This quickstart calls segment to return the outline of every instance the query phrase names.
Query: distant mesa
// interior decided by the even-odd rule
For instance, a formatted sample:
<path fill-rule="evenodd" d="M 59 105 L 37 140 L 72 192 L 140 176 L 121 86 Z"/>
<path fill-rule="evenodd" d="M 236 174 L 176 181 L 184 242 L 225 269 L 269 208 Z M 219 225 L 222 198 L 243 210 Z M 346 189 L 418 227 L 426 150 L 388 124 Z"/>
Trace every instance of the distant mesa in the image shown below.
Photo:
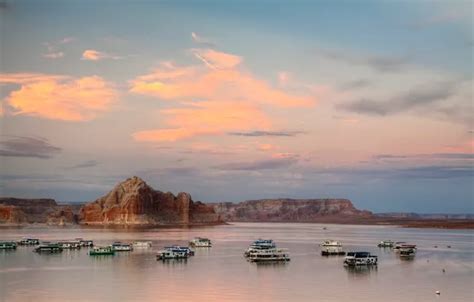
<path fill-rule="evenodd" d="M 180 193 L 176 196 L 169 192 L 165 193 L 160 191 L 155 190 L 139 177 L 134 176 L 115 186 L 115 188 L 106 195 L 94 201 L 83 206 L 79 215 L 79 223 L 90 225 L 197 225 L 218 224 L 222 222 L 218 214 L 215 212 L 213 207 L 200 202 L 194 202 L 189 193 Z"/>
<path fill-rule="evenodd" d="M 354 222 L 373 217 L 372 212 L 363 210 L 356 209 L 350 200 L 344 199 L 263 199 L 259 200 L 251 200 L 238 203 L 231 203 L 227 202 L 214 204 L 215 211 L 226 221 L 233 222 L 342 222 L 347 221 Z"/>

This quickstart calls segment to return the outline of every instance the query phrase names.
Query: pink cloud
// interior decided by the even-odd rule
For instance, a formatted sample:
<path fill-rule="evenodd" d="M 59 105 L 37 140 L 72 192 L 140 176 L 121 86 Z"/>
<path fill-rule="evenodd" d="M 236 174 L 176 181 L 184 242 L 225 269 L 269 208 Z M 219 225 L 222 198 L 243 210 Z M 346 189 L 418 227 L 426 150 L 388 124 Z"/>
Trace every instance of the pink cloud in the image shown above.
<path fill-rule="evenodd" d="M 92 76 L 79 78 L 75 78 L 60 76 L 37 74 L 0 74 L 0 83 L 15 84 L 21 85 L 19 89 L 12 92 L 5 98 L 5 102 L 12 110 L 11 114 L 35 116 L 42 118 L 69 121 L 82 121 L 89 120 L 95 117 L 100 113 L 107 111 L 114 102 L 117 96 L 116 92 L 112 85 L 98 76 Z"/>
<path fill-rule="evenodd" d="M 111 59 L 116 60 L 121 59 L 121 57 L 96 50 L 88 49 L 89 50 L 85 50 L 82 55 L 82 60 L 97 61 L 105 59 Z"/>

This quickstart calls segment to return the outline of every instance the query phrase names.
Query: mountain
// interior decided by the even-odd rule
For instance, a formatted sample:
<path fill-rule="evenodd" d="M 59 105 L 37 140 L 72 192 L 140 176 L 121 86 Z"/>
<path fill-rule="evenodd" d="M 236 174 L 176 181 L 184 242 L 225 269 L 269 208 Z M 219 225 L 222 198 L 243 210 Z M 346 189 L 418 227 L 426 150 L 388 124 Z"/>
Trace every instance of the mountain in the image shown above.
<path fill-rule="evenodd" d="M 94 201 L 83 206 L 80 212 L 79 221 L 81 224 L 92 225 L 191 225 L 214 224 L 222 223 L 221 219 L 212 206 L 207 205 L 198 201 L 194 202 L 188 193 L 180 193 L 176 196 L 169 192 L 165 193 L 160 191 L 155 190 L 138 177 L 135 176 L 124 181 L 115 186 L 115 188 L 106 195 Z"/>
<path fill-rule="evenodd" d="M 213 204 L 215 210 L 225 221 L 244 222 L 340 222 L 366 219 L 374 217 L 370 211 L 364 211 L 356 209 L 350 200 L 344 199 L 262 199 L 260 200 L 251 200 L 238 203 L 234 203 L 226 202 Z"/>
<path fill-rule="evenodd" d="M 75 215 L 75 210 L 73 206 L 67 205 L 58 205 L 54 199 L 22 199 L 5 197 L 7 198 L 0 198 L 0 223 L 7 224 L 14 224 L 37 223 L 55 225 L 73 224 L 77 222 L 77 215 Z"/>

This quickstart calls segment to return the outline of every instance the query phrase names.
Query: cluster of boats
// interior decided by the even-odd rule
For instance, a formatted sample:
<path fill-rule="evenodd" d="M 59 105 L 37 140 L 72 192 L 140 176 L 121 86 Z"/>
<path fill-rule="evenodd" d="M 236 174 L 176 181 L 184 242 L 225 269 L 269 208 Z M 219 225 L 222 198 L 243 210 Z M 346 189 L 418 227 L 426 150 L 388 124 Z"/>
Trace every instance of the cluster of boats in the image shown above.
<path fill-rule="evenodd" d="M 40 253 L 57 253 L 61 252 L 65 249 L 73 249 L 90 248 L 89 252 L 89 256 L 113 255 L 117 252 L 130 252 L 137 248 L 148 248 L 152 247 L 152 241 L 137 241 L 130 243 L 115 242 L 107 246 L 94 246 L 93 240 L 86 240 L 79 238 L 54 242 L 41 241 L 36 238 L 24 238 L 18 241 L 0 241 L 0 250 L 13 250 L 19 246 L 35 246 L 34 251 Z M 285 262 L 290 261 L 290 256 L 288 250 L 283 248 L 278 248 L 273 240 L 269 239 L 259 239 L 252 242 L 248 248 L 244 251 L 244 257 L 251 262 Z M 378 257 L 369 252 L 361 251 L 344 252 L 342 243 L 338 241 L 327 239 L 320 244 L 322 256 L 345 255 L 344 262 L 345 266 L 377 265 L 378 261 Z M 187 259 L 195 254 L 193 248 L 208 248 L 212 247 L 212 241 L 207 238 L 197 237 L 189 242 L 189 246 L 182 246 L 176 245 L 168 246 L 158 252 L 156 256 L 157 260 L 180 259 Z M 411 258 L 415 256 L 417 250 L 416 245 L 403 242 L 394 242 L 390 240 L 384 240 L 379 243 L 377 247 L 393 249 L 398 254 L 400 258 Z"/>

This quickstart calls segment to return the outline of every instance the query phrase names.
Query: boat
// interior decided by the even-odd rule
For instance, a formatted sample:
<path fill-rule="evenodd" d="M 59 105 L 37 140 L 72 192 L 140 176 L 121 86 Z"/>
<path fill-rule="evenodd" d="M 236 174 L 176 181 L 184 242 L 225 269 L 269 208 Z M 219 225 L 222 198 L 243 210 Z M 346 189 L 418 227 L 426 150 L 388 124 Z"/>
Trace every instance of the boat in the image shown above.
<path fill-rule="evenodd" d="M 195 247 L 212 247 L 212 244 L 210 239 L 206 238 L 197 237 L 195 238 L 189 242 L 190 246 Z"/>
<path fill-rule="evenodd" d="M 111 245 L 112 249 L 116 252 L 122 252 L 133 251 L 133 248 L 131 244 L 128 244 L 119 242 L 115 242 Z"/>
<path fill-rule="evenodd" d="M 286 249 L 272 248 L 268 248 L 270 249 L 266 249 L 254 250 L 249 253 L 248 260 L 251 262 L 283 262 L 290 261 L 290 257 Z"/>
<path fill-rule="evenodd" d="M 93 240 L 85 240 L 82 238 L 77 238 L 74 240 L 79 241 L 81 247 L 93 247 L 94 245 Z"/>
<path fill-rule="evenodd" d="M 81 248 L 81 244 L 80 241 L 61 241 L 57 243 L 60 246 L 64 249 L 79 249 Z"/>
<path fill-rule="evenodd" d="M 377 265 L 378 259 L 377 255 L 372 255 L 368 252 L 348 252 L 344 260 L 344 265 L 347 266 L 371 265 Z"/>
<path fill-rule="evenodd" d="M 412 245 L 406 244 L 404 245 L 402 245 L 399 249 L 399 256 L 402 258 L 411 258 L 415 256 L 417 249 L 416 250 L 416 245 Z"/>
<path fill-rule="evenodd" d="M 89 255 L 92 256 L 110 255 L 114 255 L 115 254 L 115 250 L 110 246 L 105 246 L 107 247 L 95 247 L 91 250 L 89 251 Z"/>
<path fill-rule="evenodd" d="M 17 248 L 17 244 L 15 242 L 9 241 L 0 241 L 0 250 L 8 250 L 15 249 Z"/>
<path fill-rule="evenodd" d="M 323 256 L 327 256 L 338 255 L 342 256 L 346 254 L 342 249 L 342 246 L 324 246 L 326 247 L 322 247 L 321 254 Z"/>
<path fill-rule="evenodd" d="M 150 241 L 134 241 L 133 243 L 133 247 L 136 248 L 148 248 L 152 247 L 152 242 Z"/>
<path fill-rule="evenodd" d="M 59 253 L 63 251 L 63 248 L 57 243 L 42 243 L 42 244 L 37 247 L 36 247 L 34 251 L 38 253 Z"/>
<path fill-rule="evenodd" d="M 40 244 L 39 239 L 33 238 L 25 238 L 21 239 L 18 243 L 20 245 L 38 245 Z"/>
<path fill-rule="evenodd" d="M 165 247 L 165 250 L 173 250 L 186 253 L 189 256 L 194 256 L 195 254 L 194 250 L 190 249 L 192 248 L 182 246 L 174 245 L 175 246 L 171 246 Z"/>
<path fill-rule="evenodd" d="M 244 252 L 244 256 L 247 257 L 249 257 L 250 253 L 254 251 L 271 249 L 276 248 L 276 244 L 270 239 L 259 239 L 255 241 L 250 245 L 250 247 Z"/>
<path fill-rule="evenodd" d="M 405 242 L 395 242 L 393 249 L 397 251 L 401 248 L 401 246 L 405 245 L 407 243 Z"/>
<path fill-rule="evenodd" d="M 320 246 L 325 247 L 342 247 L 342 243 L 339 242 L 334 240 L 328 239 L 329 240 L 325 240 L 322 244 L 321 242 Z"/>
<path fill-rule="evenodd" d="M 390 247 L 390 248 L 394 246 L 394 242 L 390 240 L 383 240 L 376 246 L 381 247 Z"/>
<path fill-rule="evenodd" d="M 184 249 L 180 248 L 176 248 L 170 247 L 162 250 L 158 252 L 157 256 L 157 260 L 161 260 L 178 259 L 186 259 L 190 257 L 189 253 Z"/>

